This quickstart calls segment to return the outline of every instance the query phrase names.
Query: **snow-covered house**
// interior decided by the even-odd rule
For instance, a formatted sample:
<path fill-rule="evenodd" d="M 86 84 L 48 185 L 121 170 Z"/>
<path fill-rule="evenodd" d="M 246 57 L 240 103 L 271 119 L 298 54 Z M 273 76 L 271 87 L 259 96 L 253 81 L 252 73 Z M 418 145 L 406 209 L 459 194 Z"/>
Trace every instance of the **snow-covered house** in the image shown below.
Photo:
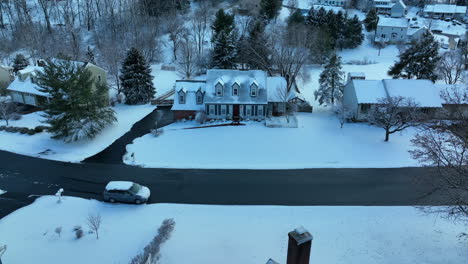
<path fill-rule="evenodd" d="M 376 30 L 374 42 L 383 42 L 387 44 L 396 44 L 400 43 L 404 44 L 419 40 L 428 29 L 425 27 L 414 27 L 410 26 L 409 20 L 405 18 L 390 18 L 380 17 Z"/>
<path fill-rule="evenodd" d="M 377 13 L 382 14 L 390 15 L 391 17 L 398 18 L 406 16 L 407 8 L 406 6 L 402 0 L 374 0 L 373 4 L 375 9 L 376 9 Z"/>
<path fill-rule="evenodd" d="M 315 4 L 321 5 L 334 6 L 346 7 L 349 6 L 351 1 L 349 0 L 316 0 Z"/>
<path fill-rule="evenodd" d="M 37 85 L 36 80 L 37 73 L 43 71 L 43 67 L 46 62 L 42 60 L 38 61 L 38 66 L 27 66 L 25 69 L 18 71 L 17 77 L 10 84 L 7 89 L 8 92 L 11 96 L 14 102 L 34 106 L 40 107 L 48 99 L 49 95 L 41 91 L 40 87 Z M 94 80 L 94 86 L 98 83 L 105 83 L 107 82 L 105 70 L 91 63 L 79 62 L 74 62 L 78 66 L 83 67 L 90 72 L 92 77 Z M 108 101 L 108 98 L 103 98 L 103 100 Z"/>
<path fill-rule="evenodd" d="M 428 4 L 430 5 L 425 5 L 423 12 L 423 16 L 427 18 L 444 19 L 456 19 L 463 20 L 466 15 L 467 11 L 467 7 L 465 6 L 461 6 L 445 4 Z"/>
<path fill-rule="evenodd" d="M 442 107 L 442 100 L 440 96 L 439 90 L 431 81 L 427 80 L 390 79 L 382 80 L 352 80 L 345 85 L 343 99 L 343 104 L 352 114 L 353 118 L 357 121 L 366 121 L 373 106 L 379 104 L 379 100 L 383 98 L 397 97 L 399 96 L 412 99 L 425 113 L 429 114 L 431 118 L 436 118 Z"/>
<path fill-rule="evenodd" d="M 257 119 L 262 120 L 269 115 L 276 115 L 282 113 L 285 109 L 287 102 L 302 99 L 302 95 L 294 88 L 287 92 L 286 80 L 282 77 L 268 77 L 265 71 L 257 70 L 237 70 L 211 69 L 207 71 L 206 79 L 202 80 L 180 80 L 176 81 L 174 103 L 172 107 L 176 119 L 189 118 L 193 118 L 197 112 L 202 111 L 206 113 L 208 119 L 226 119 L 230 120 L 251 119 Z"/>
<path fill-rule="evenodd" d="M 0 90 L 2 90 L 8 87 L 9 84 L 13 81 L 14 77 L 13 73 L 13 69 L 12 67 L 4 66 L 0 66 Z"/>

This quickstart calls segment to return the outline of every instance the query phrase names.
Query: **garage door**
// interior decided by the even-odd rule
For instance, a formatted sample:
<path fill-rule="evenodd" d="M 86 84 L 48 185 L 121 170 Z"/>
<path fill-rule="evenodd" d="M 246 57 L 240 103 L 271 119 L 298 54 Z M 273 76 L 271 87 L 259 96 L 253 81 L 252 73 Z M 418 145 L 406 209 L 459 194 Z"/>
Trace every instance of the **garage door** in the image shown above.
<path fill-rule="evenodd" d="M 12 93 L 13 99 L 14 102 L 23 103 L 24 103 L 23 100 L 23 98 L 21 94 L 17 92 L 13 92 L 15 93 Z"/>

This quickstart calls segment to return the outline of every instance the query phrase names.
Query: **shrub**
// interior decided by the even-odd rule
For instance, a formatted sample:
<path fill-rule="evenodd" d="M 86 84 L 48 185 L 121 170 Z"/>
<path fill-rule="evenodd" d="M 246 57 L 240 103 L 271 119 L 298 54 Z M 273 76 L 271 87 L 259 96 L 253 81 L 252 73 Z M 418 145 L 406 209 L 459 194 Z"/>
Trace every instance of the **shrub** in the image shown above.
<path fill-rule="evenodd" d="M 12 113 L 11 115 L 11 119 L 16 121 L 21 119 L 22 117 L 23 116 L 17 113 Z"/>
<path fill-rule="evenodd" d="M 20 129 L 19 127 L 19 131 L 22 135 L 23 134 L 29 133 L 29 129 L 25 127 L 21 127 Z"/>
<path fill-rule="evenodd" d="M 35 132 L 37 133 L 41 133 L 47 130 L 48 127 L 46 126 L 36 126 L 34 129 Z"/>
<path fill-rule="evenodd" d="M 5 130 L 7 132 L 13 133 L 16 132 L 15 129 L 15 127 L 6 127 Z"/>
<path fill-rule="evenodd" d="M 4 131 L 6 128 L 6 126 L 0 126 L 0 131 Z"/>
<path fill-rule="evenodd" d="M 73 230 L 75 234 L 76 239 L 81 239 L 79 238 L 83 237 L 84 233 L 81 227 L 82 226 L 76 225 L 78 226 L 75 226 Z"/>
<path fill-rule="evenodd" d="M 28 129 L 27 133 L 28 135 L 32 135 L 36 134 L 35 130 L 33 129 Z"/>

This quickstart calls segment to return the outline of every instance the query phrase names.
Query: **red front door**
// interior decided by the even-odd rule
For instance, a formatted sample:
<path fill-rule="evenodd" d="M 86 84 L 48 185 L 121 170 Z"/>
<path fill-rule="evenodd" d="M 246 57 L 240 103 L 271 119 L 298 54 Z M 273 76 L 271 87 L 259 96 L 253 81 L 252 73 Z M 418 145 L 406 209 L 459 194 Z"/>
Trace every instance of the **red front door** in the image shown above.
<path fill-rule="evenodd" d="M 239 105 L 233 105 L 233 120 L 235 121 L 239 121 L 240 117 L 239 116 Z"/>

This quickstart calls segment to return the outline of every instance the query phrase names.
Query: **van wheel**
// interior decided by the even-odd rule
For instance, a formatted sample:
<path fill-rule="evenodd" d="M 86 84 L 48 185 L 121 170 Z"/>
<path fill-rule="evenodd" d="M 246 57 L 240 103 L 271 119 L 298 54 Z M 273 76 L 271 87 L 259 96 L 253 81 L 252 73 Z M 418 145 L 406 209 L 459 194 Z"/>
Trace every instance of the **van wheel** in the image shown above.
<path fill-rule="evenodd" d="M 138 199 L 136 199 L 135 202 L 137 204 L 141 204 L 141 201 Z"/>
<path fill-rule="evenodd" d="M 115 203 L 115 199 L 111 198 L 109 200 L 110 203 Z"/>

